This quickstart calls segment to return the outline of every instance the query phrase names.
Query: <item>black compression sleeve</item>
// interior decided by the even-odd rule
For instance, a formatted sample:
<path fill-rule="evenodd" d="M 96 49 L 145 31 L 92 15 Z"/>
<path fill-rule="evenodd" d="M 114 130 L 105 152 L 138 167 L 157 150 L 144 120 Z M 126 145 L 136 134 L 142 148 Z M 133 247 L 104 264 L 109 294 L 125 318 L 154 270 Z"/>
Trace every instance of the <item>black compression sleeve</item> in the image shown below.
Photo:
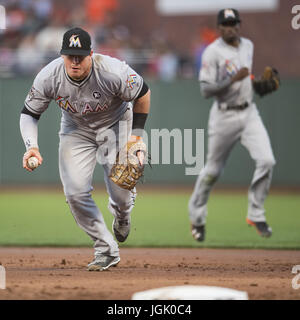
<path fill-rule="evenodd" d="M 147 116 L 149 115 L 145 113 L 133 113 L 132 131 L 132 135 L 139 136 L 141 136 L 142 138 L 143 134 L 144 128 Z"/>
<path fill-rule="evenodd" d="M 133 113 L 133 118 L 132 129 L 144 129 L 145 124 L 148 114 L 144 113 Z"/>
<path fill-rule="evenodd" d="M 138 99 L 142 97 L 143 96 L 148 92 L 149 88 L 145 81 L 144 80 L 142 88 L 139 94 L 136 99 Z"/>
<path fill-rule="evenodd" d="M 31 111 L 26 108 L 26 106 L 24 106 L 22 111 L 21 112 L 21 113 L 29 115 L 38 120 L 39 120 L 40 116 L 40 115 L 32 113 Z"/>

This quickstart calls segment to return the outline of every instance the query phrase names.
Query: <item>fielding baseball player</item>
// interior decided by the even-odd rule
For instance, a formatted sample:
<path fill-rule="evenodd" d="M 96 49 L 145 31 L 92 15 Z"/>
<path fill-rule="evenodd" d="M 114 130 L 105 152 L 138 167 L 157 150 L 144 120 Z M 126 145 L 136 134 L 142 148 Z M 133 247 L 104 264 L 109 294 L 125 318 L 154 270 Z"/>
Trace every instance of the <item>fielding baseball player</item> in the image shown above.
<path fill-rule="evenodd" d="M 147 85 L 139 75 L 125 63 L 111 57 L 99 54 L 93 54 L 90 35 L 81 28 L 74 28 L 69 30 L 64 34 L 61 52 L 61 56 L 47 65 L 39 72 L 25 101 L 25 105 L 20 118 L 20 130 L 27 150 L 23 158 L 23 166 L 27 171 L 32 171 L 28 165 L 28 159 L 33 156 L 37 158 L 40 166 L 43 160 L 39 150 L 37 139 L 38 135 L 37 124 L 41 115 L 47 108 L 51 100 L 55 100 L 62 112 L 59 151 L 59 171 L 68 205 L 77 223 L 94 241 L 95 256 L 93 261 L 88 265 L 88 270 L 104 270 L 117 265 L 120 259 L 118 246 L 112 235 L 106 226 L 102 215 L 91 196 L 93 173 L 97 162 L 103 165 L 105 182 L 109 198 L 109 209 L 114 216 L 113 227 L 114 235 L 119 242 L 125 241 L 130 231 L 130 213 L 134 205 L 136 195 L 135 184 L 142 174 L 145 156 L 145 146 L 142 141 L 142 137 L 135 134 L 142 132 L 150 107 L 150 91 Z M 138 164 L 129 166 L 126 162 L 118 163 L 118 156 L 122 149 L 128 155 L 130 150 L 134 149 L 132 156 L 136 156 Z"/>
<path fill-rule="evenodd" d="M 205 237 L 205 227 L 207 212 L 207 203 L 210 191 L 223 170 L 227 159 L 234 145 L 239 141 L 249 152 L 256 165 L 254 175 L 249 189 L 248 198 L 249 198 L 247 223 L 255 227 L 260 235 L 264 237 L 271 237 L 272 231 L 266 222 L 264 206 L 264 202 L 270 187 L 272 172 L 275 161 L 268 134 L 253 100 L 253 87 L 255 92 L 262 96 L 279 88 L 279 75 L 275 69 L 267 67 L 262 77 L 258 79 L 250 78 L 253 56 L 253 43 L 248 39 L 239 36 L 240 22 L 239 12 L 234 9 L 224 9 L 219 12 L 217 19 L 218 28 L 221 36 L 208 46 L 203 53 L 202 64 L 199 75 L 201 93 L 206 98 L 215 97 L 210 113 L 208 125 L 208 151 L 206 163 L 199 175 L 189 202 L 189 214 L 193 237 L 198 241 L 203 241 Z"/>

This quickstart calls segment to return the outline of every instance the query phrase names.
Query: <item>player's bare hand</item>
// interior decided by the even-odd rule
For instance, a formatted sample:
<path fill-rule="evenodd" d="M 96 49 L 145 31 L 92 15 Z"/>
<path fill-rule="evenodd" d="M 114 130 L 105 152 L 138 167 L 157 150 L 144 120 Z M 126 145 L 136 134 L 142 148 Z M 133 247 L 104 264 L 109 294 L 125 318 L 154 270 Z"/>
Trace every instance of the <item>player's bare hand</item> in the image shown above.
<path fill-rule="evenodd" d="M 248 76 L 249 76 L 249 69 L 245 67 L 244 67 L 240 69 L 239 69 L 237 73 L 232 77 L 231 82 L 232 83 L 243 80 L 245 78 Z"/>
<path fill-rule="evenodd" d="M 144 166 L 145 156 L 144 152 L 142 152 L 138 151 L 136 155 L 139 161 L 140 166 Z M 133 142 L 142 141 L 142 137 L 133 135 L 130 136 L 132 137 L 130 137 L 128 142 Z"/>
<path fill-rule="evenodd" d="M 28 159 L 32 157 L 36 157 L 38 160 L 38 165 L 41 165 L 43 161 L 43 159 L 38 149 L 36 148 L 32 148 L 25 152 L 25 153 L 23 157 L 23 168 L 30 172 L 34 171 L 28 165 Z"/>

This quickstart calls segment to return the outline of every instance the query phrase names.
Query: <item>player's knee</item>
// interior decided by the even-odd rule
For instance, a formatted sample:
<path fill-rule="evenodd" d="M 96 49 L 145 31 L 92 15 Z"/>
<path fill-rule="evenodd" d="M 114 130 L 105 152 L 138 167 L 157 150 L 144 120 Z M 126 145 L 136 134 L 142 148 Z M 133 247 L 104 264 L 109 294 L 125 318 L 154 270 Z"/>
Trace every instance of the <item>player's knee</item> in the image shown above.
<path fill-rule="evenodd" d="M 276 162 L 277 161 L 273 158 L 275 157 L 268 157 L 270 158 L 265 158 L 258 161 L 257 160 L 256 166 L 258 167 L 262 167 L 268 169 L 266 170 L 270 170 L 275 166 Z"/>
<path fill-rule="evenodd" d="M 212 162 L 208 162 L 204 168 L 202 173 L 203 177 L 203 182 L 209 185 L 213 185 L 218 179 L 222 172 L 223 168 L 223 166 L 222 166 L 217 163 Z"/>
<path fill-rule="evenodd" d="M 84 193 L 82 193 L 72 194 L 66 195 L 66 197 L 67 203 L 71 204 L 80 203 L 84 202 L 86 199 L 91 197 L 91 194 L 88 192 Z"/>
<path fill-rule="evenodd" d="M 221 173 L 219 170 L 212 170 L 205 172 L 203 179 L 203 182 L 207 184 L 208 185 L 213 185 L 217 180 Z"/>
<path fill-rule="evenodd" d="M 213 175 L 209 174 L 204 177 L 204 182 L 209 185 L 211 185 L 215 183 L 218 177 L 218 175 Z"/>

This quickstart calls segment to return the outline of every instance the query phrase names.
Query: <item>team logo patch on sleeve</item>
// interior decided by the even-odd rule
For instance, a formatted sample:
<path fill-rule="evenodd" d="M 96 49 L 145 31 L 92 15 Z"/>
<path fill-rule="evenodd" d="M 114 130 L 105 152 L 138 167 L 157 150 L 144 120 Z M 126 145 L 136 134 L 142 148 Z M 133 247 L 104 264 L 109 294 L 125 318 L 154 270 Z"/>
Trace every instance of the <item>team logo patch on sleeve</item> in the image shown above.
<path fill-rule="evenodd" d="M 32 86 L 28 94 L 28 101 L 31 101 L 35 96 L 36 89 Z"/>
<path fill-rule="evenodd" d="M 201 68 L 202 69 L 208 71 L 209 71 L 209 64 L 205 63 L 207 62 L 202 61 Z"/>
<path fill-rule="evenodd" d="M 136 80 L 137 76 L 136 74 L 132 74 L 130 75 L 129 75 L 126 82 L 127 88 L 132 89 L 135 87 L 133 86 L 137 83 Z"/>

